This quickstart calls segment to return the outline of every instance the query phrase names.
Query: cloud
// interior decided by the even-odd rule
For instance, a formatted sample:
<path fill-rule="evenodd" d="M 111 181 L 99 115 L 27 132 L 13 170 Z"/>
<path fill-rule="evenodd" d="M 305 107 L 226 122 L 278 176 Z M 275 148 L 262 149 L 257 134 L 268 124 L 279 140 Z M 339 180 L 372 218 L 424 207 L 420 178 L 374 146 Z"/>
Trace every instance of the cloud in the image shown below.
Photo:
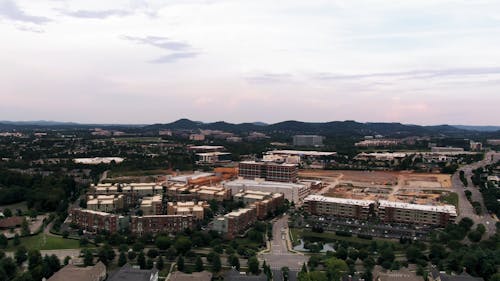
<path fill-rule="evenodd" d="M 112 9 L 108 10 L 99 10 L 101 11 L 93 10 L 88 10 L 66 11 L 62 11 L 62 13 L 68 16 L 79 18 L 80 18 L 103 19 L 114 16 L 121 17 L 127 16 L 132 14 L 131 12 L 124 10 L 115 9 Z"/>
<path fill-rule="evenodd" d="M 264 73 L 266 74 L 257 75 L 244 78 L 249 82 L 251 83 L 262 84 L 268 84 L 275 83 L 290 82 L 293 77 L 291 74 L 284 73 L 280 74 L 272 73 Z"/>
<path fill-rule="evenodd" d="M 20 8 L 17 5 L 14 1 L 10 0 L 0 0 L 0 17 L 10 20 L 35 24 L 39 25 L 47 23 L 51 21 L 51 19 L 44 17 L 30 15 L 26 13 Z"/>
<path fill-rule="evenodd" d="M 455 68 L 436 70 L 417 70 L 397 72 L 390 72 L 370 73 L 362 74 L 342 75 L 338 75 L 326 73 L 321 73 L 314 75 L 314 78 L 321 80 L 348 80 L 359 79 L 372 78 L 395 77 L 402 77 L 418 79 L 434 78 L 438 77 L 457 76 L 483 75 L 488 74 L 500 74 L 500 67 L 482 67 L 478 68 Z"/>
<path fill-rule="evenodd" d="M 190 49 L 191 47 L 188 43 L 182 42 L 172 40 L 167 37 L 153 36 L 142 37 L 126 36 L 122 36 L 123 39 L 135 42 L 141 44 L 151 45 L 152 46 L 167 50 L 178 51 L 182 51 Z"/>
<path fill-rule="evenodd" d="M 160 63 L 158 64 L 167 63 L 173 63 L 179 60 L 183 59 L 192 58 L 198 56 L 198 53 L 196 52 L 178 52 L 180 53 L 175 53 L 163 56 L 153 60 L 149 62 L 154 63 Z"/>

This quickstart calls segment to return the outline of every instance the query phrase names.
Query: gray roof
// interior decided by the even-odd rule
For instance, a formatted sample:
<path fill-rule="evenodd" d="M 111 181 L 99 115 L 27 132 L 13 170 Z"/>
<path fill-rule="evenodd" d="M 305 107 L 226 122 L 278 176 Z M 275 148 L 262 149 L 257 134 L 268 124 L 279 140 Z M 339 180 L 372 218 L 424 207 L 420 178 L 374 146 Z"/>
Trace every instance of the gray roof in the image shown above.
<path fill-rule="evenodd" d="M 148 281 L 152 280 L 152 276 L 157 275 L 158 271 L 155 269 L 148 270 L 144 270 L 133 268 L 129 265 L 128 264 L 124 266 L 120 269 L 120 270 L 111 276 L 108 280 L 109 281 Z"/>
<path fill-rule="evenodd" d="M 266 276 L 262 274 L 257 276 L 253 275 L 251 275 L 241 274 L 240 272 L 233 268 L 225 274 L 224 279 L 224 281 L 267 281 L 267 277 Z"/>

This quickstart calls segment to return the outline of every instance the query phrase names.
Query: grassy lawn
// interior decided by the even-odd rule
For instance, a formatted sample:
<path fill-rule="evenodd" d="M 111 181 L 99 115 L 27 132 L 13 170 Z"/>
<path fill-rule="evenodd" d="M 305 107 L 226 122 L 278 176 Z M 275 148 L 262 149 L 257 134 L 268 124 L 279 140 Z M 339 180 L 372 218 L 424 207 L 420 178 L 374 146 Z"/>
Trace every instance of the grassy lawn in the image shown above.
<path fill-rule="evenodd" d="M 395 248 L 398 249 L 399 243 L 394 242 L 394 240 L 381 238 L 373 238 L 373 240 L 365 239 L 360 238 L 355 236 L 349 237 L 336 235 L 335 233 L 329 232 L 318 233 L 307 230 L 292 228 L 291 233 L 293 243 L 299 243 L 298 240 L 300 239 L 311 240 L 315 241 L 320 240 L 327 242 L 345 241 L 351 243 L 365 245 L 370 245 L 374 241 L 381 243 L 385 242 L 393 244 L 397 247 Z"/>
<path fill-rule="evenodd" d="M 450 193 L 441 196 L 442 203 L 443 202 L 447 204 L 454 205 L 458 210 L 458 205 L 459 201 L 458 194 L 454 192 L 448 192 Z"/>
<path fill-rule="evenodd" d="M 21 241 L 21 245 L 25 247 L 29 250 L 31 249 L 38 250 L 46 250 L 69 249 L 76 249 L 80 248 L 79 241 L 71 239 L 66 239 L 59 237 L 48 235 L 42 233 L 37 235 L 28 237 L 24 237 L 20 239 Z M 16 249 L 16 246 L 13 246 L 13 241 L 11 240 L 7 249 L 8 251 L 12 251 Z"/>

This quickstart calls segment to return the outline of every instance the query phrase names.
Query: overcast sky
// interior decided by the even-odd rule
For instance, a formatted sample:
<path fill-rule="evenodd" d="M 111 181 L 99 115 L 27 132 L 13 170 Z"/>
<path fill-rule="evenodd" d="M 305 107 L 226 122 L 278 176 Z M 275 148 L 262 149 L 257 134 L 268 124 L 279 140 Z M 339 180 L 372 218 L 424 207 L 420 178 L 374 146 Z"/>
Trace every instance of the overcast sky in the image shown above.
<path fill-rule="evenodd" d="M 102 123 L 143 123 L 170 122 L 183 117 L 203 121 L 249 122 L 254 121 L 276 122 L 286 120 L 321 121 L 344 120 L 397 122 L 419 124 L 451 124 L 500 125 L 500 1 L 395 0 L 324 0 L 153 0 L 0 0 L 0 120 L 48 120 Z"/>

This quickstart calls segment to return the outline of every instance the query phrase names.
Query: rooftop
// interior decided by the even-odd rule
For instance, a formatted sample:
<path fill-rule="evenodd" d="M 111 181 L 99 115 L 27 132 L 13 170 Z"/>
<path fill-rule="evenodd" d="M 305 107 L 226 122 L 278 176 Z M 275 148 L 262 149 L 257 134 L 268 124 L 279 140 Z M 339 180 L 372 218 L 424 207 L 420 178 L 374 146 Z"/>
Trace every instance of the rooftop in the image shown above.
<path fill-rule="evenodd" d="M 212 273 L 208 272 L 209 271 L 195 272 L 189 274 L 177 271 L 171 274 L 170 281 L 210 281 L 212 278 Z"/>
<path fill-rule="evenodd" d="M 98 262 L 96 265 L 87 267 L 79 267 L 72 265 L 67 265 L 52 275 L 47 281 L 64 281 L 68 280 L 75 281 L 91 281 L 100 280 L 106 276 L 106 267 L 102 262 Z"/>
<path fill-rule="evenodd" d="M 455 206 L 451 205 L 427 205 L 415 204 L 400 202 L 383 200 L 379 200 L 379 208 L 392 207 L 392 208 L 405 209 L 418 210 L 431 212 L 435 212 L 448 213 L 456 216 L 457 214 Z"/>
<path fill-rule="evenodd" d="M 133 268 L 129 265 L 128 264 L 124 266 L 120 269 L 120 270 L 111 276 L 108 280 L 109 281 L 149 281 L 153 279 L 152 276 L 154 276 L 158 275 L 158 271 L 156 269 L 148 270 L 144 270 Z"/>
<path fill-rule="evenodd" d="M 329 152 L 315 151 L 311 151 L 291 150 L 272 150 L 274 151 L 269 151 L 265 154 L 284 154 L 288 155 L 307 156 L 332 156 L 338 154 L 335 152 Z"/>
<path fill-rule="evenodd" d="M 304 200 L 305 202 L 310 201 L 324 202 L 341 204 L 352 205 L 362 206 L 367 207 L 371 204 L 375 204 L 375 201 L 369 200 L 363 200 L 351 199 L 332 197 L 328 197 L 320 195 L 308 195 Z"/>
<path fill-rule="evenodd" d="M 236 180 L 225 183 L 225 185 L 234 186 L 247 186 L 259 188 L 260 187 L 265 187 L 286 188 L 291 189 L 296 188 L 304 188 L 305 186 L 306 185 L 293 183 L 279 182 L 266 181 L 258 180 L 242 179 L 238 179 Z"/>

